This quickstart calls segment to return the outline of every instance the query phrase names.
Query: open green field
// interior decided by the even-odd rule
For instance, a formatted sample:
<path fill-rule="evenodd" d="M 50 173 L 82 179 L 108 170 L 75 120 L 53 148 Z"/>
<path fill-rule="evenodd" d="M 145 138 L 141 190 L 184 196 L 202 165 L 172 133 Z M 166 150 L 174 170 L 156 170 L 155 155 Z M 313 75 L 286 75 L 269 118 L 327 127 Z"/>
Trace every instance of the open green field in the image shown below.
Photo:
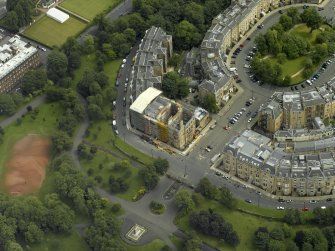
<path fill-rule="evenodd" d="M 217 239 L 198 233 L 199 237 L 204 241 L 210 245 L 219 249 L 220 250 L 229 251 L 238 250 L 236 251 L 254 250 L 253 243 L 253 237 L 254 233 L 258 228 L 262 226 L 271 229 L 277 226 L 283 225 L 283 223 L 276 220 L 271 220 L 241 212 L 237 210 L 230 210 L 226 208 L 219 203 L 212 200 L 208 200 L 201 196 L 199 196 L 199 205 L 196 206 L 196 211 L 212 209 L 217 213 L 218 213 L 228 222 L 232 224 L 235 231 L 237 232 L 240 239 L 240 243 L 235 249 L 232 247 L 225 244 L 221 241 Z M 257 213 L 257 208 L 260 215 L 264 213 L 265 216 L 278 218 L 285 213 L 282 211 L 272 209 L 260 208 L 254 205 L 246 206 L 244 203 L 240 202 L 238 204 L 238 208 L 242 208 L 253 213 Z M 189 231 L 192 230 L 189 225 L 189 219 L 188 215 L 181 217 L 177 217 L 175 220 L 176 225 L 181 229 L 185 231 Z M 297 230 L 307 226 L 303 226 L 293 227 L 294 230 Z"/>
<path fill-rule="evenodd" d="M 23 34 L 32 39 L 37 41 L 50 47 L 55 46 L 61 46 L 65 42 L 67 38 L 71 36 L 75 36 L 81 32 L 86 26 L 86 24 L 82 22 L 77 19 L 70 16 L 70 18 L 62 24 L 46 16 L 45 16 L 40 19 L 34 23 L 28 28 L 24 32 Z"/>
<path fill-rule="evenodd" d="M 309 57 L 305 56 L 304 56 L 294 59 L 285 61 L 283 64 L 280 64 L 282 68 L 283 72 L 283 76 L 290 76 L 294 75 L 303 69 L 303 62 Z M 295 84 L 302 82 L 304 79 L 301 73 L 291 78 L 291 83 L 292 85 Z M 271 63 L 278 63 L 276 58 L 274 57 L 269 58 L 269 59 Z"/>
<path fill-rule="evenodd" d="M 15 143 L 17 141 L 22 138 L 28 134 L 38 134 L 44 136 L 48 136 L 52 134 L 56 130 L 57 124 L 56 120 L 63 112 L 61 106 L 57 104 L 47 104 L 40 105 L 37 109 L 40 111 L 34 120 L 31 116 L 31 113 L 27 114 L 23 119 L 21 124 L 14 123 L 4 129 L 5 133 L 3 138 L 3 142 L 0 146 L 0 173 L 3 174 L 3 169 L 8 158 L 12 147 Z"/>
<path fill-rule="evenodd" d="M 95 1 L 89 0 L 64 0 L 60 5 L 66 9 L 79 15 L 89 20 L 93 20 L 96 15 L 106 10 L 111 9 L 121 2 L 121 0 L 93 0 Z"/>

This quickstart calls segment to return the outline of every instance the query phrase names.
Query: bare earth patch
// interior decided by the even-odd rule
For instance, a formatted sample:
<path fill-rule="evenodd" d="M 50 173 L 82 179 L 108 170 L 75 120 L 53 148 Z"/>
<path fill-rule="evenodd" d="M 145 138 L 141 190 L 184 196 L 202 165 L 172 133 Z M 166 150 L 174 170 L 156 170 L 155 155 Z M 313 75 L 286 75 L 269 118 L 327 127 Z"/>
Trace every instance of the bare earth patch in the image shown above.
<path fill-rule="evenodd" d="M 12 149 L 10 158 L 6 165 L 7 170 L 5 176 L 5 188 L 8 193 L 12 195 L 22 195 L 38 191 L 42 184 L 44 180 L 49 156 L 49 147 L 50 143 L 48 139 L 40 137 L 36 135 L 28 135 L 17 142 Z"/>

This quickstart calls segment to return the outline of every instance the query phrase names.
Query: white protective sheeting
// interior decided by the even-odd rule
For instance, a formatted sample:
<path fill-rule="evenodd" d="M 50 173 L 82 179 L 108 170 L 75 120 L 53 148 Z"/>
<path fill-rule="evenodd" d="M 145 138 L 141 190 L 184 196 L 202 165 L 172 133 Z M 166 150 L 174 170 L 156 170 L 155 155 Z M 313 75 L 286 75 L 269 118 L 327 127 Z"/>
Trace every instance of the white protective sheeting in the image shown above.
<path fill-rule="evenodd" d="M 69 15 L 55 8 L 52 8 L 47 11 L 47 16 L 61 23 L 64 23 L 68 18 L 69 20 Z"/>

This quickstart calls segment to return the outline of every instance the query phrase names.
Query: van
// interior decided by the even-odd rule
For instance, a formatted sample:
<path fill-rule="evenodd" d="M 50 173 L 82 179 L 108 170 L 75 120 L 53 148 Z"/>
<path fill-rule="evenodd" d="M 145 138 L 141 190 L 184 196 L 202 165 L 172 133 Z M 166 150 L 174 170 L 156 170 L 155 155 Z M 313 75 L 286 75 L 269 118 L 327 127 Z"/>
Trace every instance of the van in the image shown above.
<path fill-rule="evenodd" d="M 229 68 L 230 73 L 231 72 L 233 72 L 237 71 L 237 68 L 233 67 L 234 68 Z"/>
<path fill-rule="evenodd" d="M 306 83 L 311 86 L 312 84 L 313 83 L 309 80 L 306 80 Z"/>

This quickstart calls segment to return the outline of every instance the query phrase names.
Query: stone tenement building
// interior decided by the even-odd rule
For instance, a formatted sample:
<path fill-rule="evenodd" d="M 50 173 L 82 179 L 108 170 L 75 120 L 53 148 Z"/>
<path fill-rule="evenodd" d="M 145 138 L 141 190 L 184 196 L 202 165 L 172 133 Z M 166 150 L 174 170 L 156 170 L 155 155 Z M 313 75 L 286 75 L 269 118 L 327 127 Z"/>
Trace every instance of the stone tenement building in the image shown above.
<path fill-rule="evenodd" d="M 152 27 L 147 30 L 139 46 L 139 48 L 135 57 L 135 60 L 130 78 L 130 86 L 133 90 L 130 98 L 132 102 L 144 91 L 149 87 L 153 87 L 161 89 L 162 80 L 163 74 L 167 72 L 167 66 L 168 60 L 172 55 L 173 50 L 172 43 L 172 36 L 167 34 L 162 28 Z"/>
<path fill-rule="evenodd" d="M 260 109 L 258 115 L 258 125 L 270 132 L 274 133 L 282 128 L 286 129 L 293 128 L 303 128 L 312 126 L 315 117 L 319 117 L 322 119 L 333 118 L 335 114 L 335 81 L 331 81 L 326 84 L 313 90 L 301 92 L 275 92 L 269 100 Z"/>
<path fill-rule="evenodd" d="M 270 139 L 253 131 L 247 130 L 240 135 L 234 138 L 227 144 L 221 157 L 218 163 L 218 167 L 231 175 L 235 176 L 244 181 L 254 185 L 272 194 L 280 196 L 313 196 L 326 195 L 334 193 L 335 183 L 335 163 L 334 154 L 335 140 L 331 138 L 324 140 L 330 142 L 324 142 L 321 140 L 313 142 L 297 142 L 294 149 L 287 149 L 285 144 L 273 144 Z M 310 145 L 311 149 L 314 147 L 313 151 L 308 151 L 306 145 Z M 320 151 L 314 151 L 316 148 Z"/>
<path fill-rule="evenodd" d="M 143 133 L 181 150 L 185 149 L 208 123 L 210 119 L 207 111 L 199 107 L 197 108 L 190 106 L 182 105 L 161 95 L 162 91 L 159 90 L 152 87 L 150 87 L 139 95 L 139 96 L 130 107 L 130 119 L 132 126 Z"/>
<path fill-rule="evenodd" d="M 200 98 L 204 98 L 206 95 L 211 94 L 216 98 L 216 102 L 218 106 L 222 106 L 227 103 L 236 89 L 234 80 L 225 63 L 229 51 L 243 36 L 246 32 L 252 28 L 259 19 L 266 14 L 269 10 L 278 6 L 279 0 L 252 0 L 248 1 L 233 1 L 230 7 L 213 19 L 212 24 L 202 41 L 200 53 L 202 67 L 204 71 L 205 79 L 199 86 Z"/>
<path fill-rule="evenodd" d="M 6 36 L 2 37 L 0 34 L 0 93 L 8 92 L 15 88 L 15 86 L 19 80 L 23 77 L 25 73 L 31 69 L 36 67 L 39 65 L 40 61 L 39 55 L 37 49 L 29 44 L 21 40 L 18 35 L 11 37 Z"/>
<path fill-rule="evenodd" d="M 211 27 L 208 30 L 202 42 L 200 50 L 201 65 L 204 72 L 205 78 L 199 86 L 199 95 L 202 100 L 208 94 L 215 95 L 217 106 L 222 106 L 227 103 L 236 89 L 236 84 L 233 79 L 232 74 L 227 67 L 226 63 L 227 55 L 233 46 L 237 44 L 242 37 L 256 24 L 258 20 L 272 10 L 280 6 L 295 3 L 321 3 L 323 0 L 289 0 L 285 1 L 273 0 L 233 0 L 230 7 L 213 19 Z M 193 68 L 189 64 L 187 68 Z"/>

